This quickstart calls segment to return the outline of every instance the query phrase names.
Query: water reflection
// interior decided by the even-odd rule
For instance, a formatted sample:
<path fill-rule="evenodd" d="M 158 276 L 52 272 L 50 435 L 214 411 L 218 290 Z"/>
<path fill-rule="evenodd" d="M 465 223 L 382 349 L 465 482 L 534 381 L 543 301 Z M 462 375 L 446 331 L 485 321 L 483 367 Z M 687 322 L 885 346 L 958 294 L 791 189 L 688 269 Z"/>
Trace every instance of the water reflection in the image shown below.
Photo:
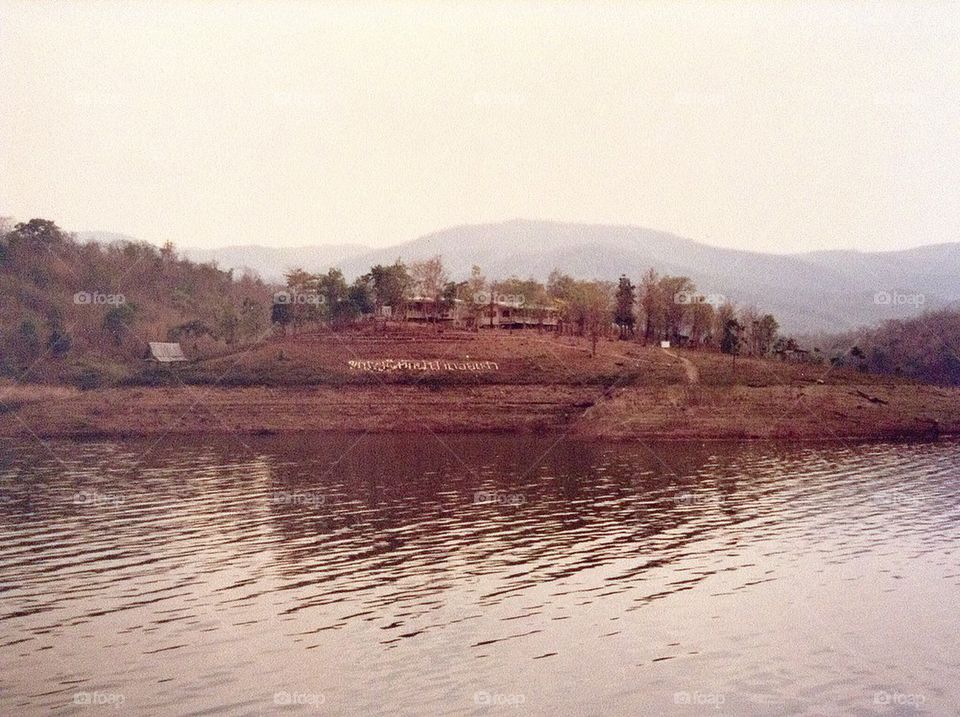
<path fill-rule="evenodd" d="M 488 435 L 451 437 L 307 436 L 219 441 L 19 444 L 0 445 L 0 576 L 0 711 L 79 713 L 120 705 L 139 714 L 204 713 L 460 714 L 510 710 L 533 714 L 701 714 L 706 710 L 737 714 L 882 714 L 951 712 L 959 703 L 955 607 L 960 579 L 957 443 L 877 444 L 856 447 L 698 444 L 616 445 Z"/>

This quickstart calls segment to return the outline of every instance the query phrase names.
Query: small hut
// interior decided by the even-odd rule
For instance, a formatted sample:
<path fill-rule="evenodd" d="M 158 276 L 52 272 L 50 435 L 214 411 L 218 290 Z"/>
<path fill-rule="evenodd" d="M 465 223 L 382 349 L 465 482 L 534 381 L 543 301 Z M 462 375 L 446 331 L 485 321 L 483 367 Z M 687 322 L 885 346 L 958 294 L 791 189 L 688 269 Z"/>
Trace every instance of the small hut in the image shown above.
<path fill-rule="evenodd" d="M 184 362 L 188 361 L 179 343 L 149 342 L 149 355 L 148 360 L 158 363 L 164 364 Z"/>

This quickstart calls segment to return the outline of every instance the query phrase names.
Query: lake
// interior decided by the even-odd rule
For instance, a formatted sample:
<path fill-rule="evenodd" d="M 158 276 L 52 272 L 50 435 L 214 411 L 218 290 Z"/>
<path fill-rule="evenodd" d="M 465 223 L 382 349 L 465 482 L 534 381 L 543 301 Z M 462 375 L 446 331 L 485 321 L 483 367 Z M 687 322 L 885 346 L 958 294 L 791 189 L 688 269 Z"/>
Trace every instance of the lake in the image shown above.
<path fill-rule="evenodd" d="M 306 435 L 77 442 L 0 442 L 0 714 L 219 714 L 448 715 L 960 714 L 960 443 L 953 441 L 848 445 L 585 443 L 554 436 L 444 435 L 417 436 Z"/>

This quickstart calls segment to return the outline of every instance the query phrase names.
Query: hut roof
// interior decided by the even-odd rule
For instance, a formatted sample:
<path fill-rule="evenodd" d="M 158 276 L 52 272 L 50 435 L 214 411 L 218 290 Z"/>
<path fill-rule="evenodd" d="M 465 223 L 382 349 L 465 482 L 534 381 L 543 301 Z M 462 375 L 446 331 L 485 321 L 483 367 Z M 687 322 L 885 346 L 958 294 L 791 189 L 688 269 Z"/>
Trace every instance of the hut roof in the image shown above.
<path fill-rule="evenodd" d="M 179 343 L 149 342 L 150 358 L 162 363 L 183 362 L 188 360 L 183 351 Z"/>

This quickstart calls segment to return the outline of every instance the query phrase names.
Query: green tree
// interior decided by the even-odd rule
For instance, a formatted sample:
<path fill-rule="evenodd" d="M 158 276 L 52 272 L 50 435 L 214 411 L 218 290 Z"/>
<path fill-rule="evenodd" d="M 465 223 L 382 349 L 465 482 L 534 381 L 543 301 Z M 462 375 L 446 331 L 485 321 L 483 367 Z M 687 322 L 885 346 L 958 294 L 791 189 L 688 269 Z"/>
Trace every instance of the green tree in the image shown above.
<path fill-rule="evenodd" d="M 733 355 L 735 361 L 735 356 L 739 353 L 741 345 L 743 326 L 736 318 L 730 318 L 726 320 L 723 329 L 723 334 L 720 347 L 722 352 Z"/>
<path fill-rule="evenodd" d="M 37 218 L 33 218 L 29 222 L 16 224 L 13 230 L 5 236 L 9 247 L 15 248 L 22 245 L 34 248 L 40 247 L 45 248 L 54 246 L 63 243 L 67 240 L 67 235 L 54 221 Z"/>
<path fill-rule="evenodd" d="M 285 335 L 288 327 L 292 325 L 294 318 L 291 303 L 276 302 L 272 305 L 271 312 L 271 323 L 280 326 Z"/>
<path fill-rule="evenodd" d="M 622 275 L 619 280 L 615 302 L 614 323 L 619 327 L 621 340 L 633 335 L 635 322 L 634 312 L 635 296 L 635 288 L 630 280 L 626 275 Z"/>
<path fill-rule="evenodd" d="M 406 265 L 397 260 L 392 266 L 377 265 L 371 268 L 370 272 L 366 275 L 372 283 L 375 305 L 378 310 L 386 306 L 391 307 L 393 316 L 401 316 L 405 305 L 405 299 L 409 292 L 412 281 Z"/>
<path fill-rule="evenodd" d="M 49 318 L 49 335 L 47 345 L 52 355 L 56 357 L 60 357 L 66 354 L 70 349 L 72 344 L 72 340 L 69 334 L 66 330 L 59 315 L 55 314 Z"/>
<path fill-rule="evenodd" d="M 25 370 L 35 362 L 39 357 L 41 349 L 41 343 L 38 334 L 37 328 L 33 321 L 29 319 L 24 319 L 20 324 L 15 339 L 14 352 L 19 360 L 20 366 L 20 370 Z"/>
<path fill-rule="evenodd" d="M 768 313 L 762 316 L 757 322 L 754 327 L 754 343 L 757 355 L 762 356 L 768 355 L 772 349 L 777 337 L 779 325 L 774 316 Z"/>
<path fill-rule="evenodd" d="M 102 324 L 105 331 L 113 338 L 116 345 L 121 345 L 125 334 L 132 329 L 129 328 L 134 321 L 136 310 L 132 304 L 125 303 L 108 310 L 104 317 Z"/>
<path fill-rule="evenodd" d="M 374 295 L 374 291 L 371 285 L 372 282 L 363 277 L 359 277 L 348 289 L 347 299 L 357 315 L 374 313 L 376 307 Z"/>

